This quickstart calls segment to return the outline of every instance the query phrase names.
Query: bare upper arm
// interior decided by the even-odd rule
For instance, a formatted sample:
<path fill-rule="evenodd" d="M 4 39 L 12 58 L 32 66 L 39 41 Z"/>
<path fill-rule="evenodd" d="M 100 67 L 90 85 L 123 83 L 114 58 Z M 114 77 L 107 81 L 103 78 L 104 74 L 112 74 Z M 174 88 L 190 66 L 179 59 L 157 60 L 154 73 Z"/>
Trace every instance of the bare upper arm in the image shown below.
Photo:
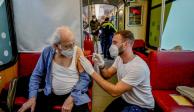
<path fill-rule="evenodd" d="M 79 72 L 80 73 L 84 71 L 84 70 L 81 64 L 79 58 L 81 57 L 79 56 L 84 56 L 83 51 L 82 52 L 81 48 L 77 47 L 76 59 L 77 61 L 77 68 Z"/>

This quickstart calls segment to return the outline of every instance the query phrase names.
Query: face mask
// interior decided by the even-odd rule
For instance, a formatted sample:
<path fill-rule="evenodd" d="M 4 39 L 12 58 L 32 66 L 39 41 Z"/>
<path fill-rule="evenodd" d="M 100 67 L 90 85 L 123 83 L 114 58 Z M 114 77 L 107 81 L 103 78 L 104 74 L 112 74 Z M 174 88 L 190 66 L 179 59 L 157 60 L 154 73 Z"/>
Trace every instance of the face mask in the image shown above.
<path fill-rule="evenodd" d="M 71 50 L 61 50 L 61 54 L 66 57 L 73 57 L 74 51 L 74 49 L 69 49 Z"/>
<path fill-rule="evenodd" d="M 116 45 L 112 44 L 110 48 L 109 47 L 109 51 L 112 58 L 113 56 L 113 58 L 117 56 L 118 56 L 119 52 L 118 47 Z"/>
<path fill-rule="evenodd" d="M 117 56 L 122 54 L 124 51 L 123 47 L 122 46 L 118 48 L 116 45 L 112 44 L 110 48 L 109 47 L 109 51 L 112 58 L 113 56 L 113 58 Z"/>

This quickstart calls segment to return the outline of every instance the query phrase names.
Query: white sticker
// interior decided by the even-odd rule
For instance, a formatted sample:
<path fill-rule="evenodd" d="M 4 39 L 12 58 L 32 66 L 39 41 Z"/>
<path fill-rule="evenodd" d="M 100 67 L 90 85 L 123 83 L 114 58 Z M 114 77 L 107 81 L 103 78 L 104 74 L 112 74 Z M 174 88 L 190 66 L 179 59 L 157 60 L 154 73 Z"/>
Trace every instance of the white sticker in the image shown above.
<path fill-rule="evenodd" d="M 1 36 L 4 40 L 6 38 L 6 34 L 7 33 L 3 32 L 2 31 Z"/>
<path fill-rule="evenodd" d="M 3 65 L 3 63 L 4 62 L 0 61 L 0 65 Z"/>
<path fill-rule="evenodd" d="M 8 50 L 4 50 L 4 56 L 8 56 L 9 54 Z"/>
<path fill-rule="evenodd" d="M 9 46 L 11 46 L 11 42 L 9 40 Z"/>
<path fill-rule="evenodd" d="M 0 0 L 0 8 L 2 4 L 3 4 L 4 0 Z"/>

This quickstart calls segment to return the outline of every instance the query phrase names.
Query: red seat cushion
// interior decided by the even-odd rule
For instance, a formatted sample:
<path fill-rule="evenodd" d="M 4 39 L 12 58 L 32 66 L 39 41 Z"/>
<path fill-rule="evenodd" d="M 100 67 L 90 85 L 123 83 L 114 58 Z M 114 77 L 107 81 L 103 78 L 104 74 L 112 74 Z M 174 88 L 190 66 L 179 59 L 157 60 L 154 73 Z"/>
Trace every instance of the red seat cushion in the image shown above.
<path fill-rule="evenodd" d="M 53 110 L 57 110 L 60 111 L 62 107 L 62 105 L 55 105 L 53 108 Z"/>
<path fill-rule="evenodd" d="M 52 109 L 56 111 L 60 111 L 62 109 L 62 105 L 55 105 L 55 107 L 54 105 Z M 91 112 L 92 108 L 92 103 L 90 101 L 88 104 L 89 112 Z"/>
<path fill-rule="evenodd" d="M 55 105 L 54 107 L 53 105 L 53 110 L 57 110 L 57 111 L 61 110 L 62 106 L 63 105 Z M 92 88 L 89 88 L 88 91 L 88 95 L 91 99 L 92 97 Z M 92 108 L 92 102 L 89 102 L 88 104 L 89 112 L 91 112 Z"/>
<path fill-rule="evenodd" d="M 188 86 L 194 86 L 194 52 L 174 52 L 160 51 L 158 52 L 151 52 L 149 56 L 149 65 L 151 73 L 151 84 L 153 88 L 154 89 L 159 90 L 164 89 L 171 90 L 175 90 L 176 87 L 179 86 L 183 85 Z"/>
<path fill-rule="evenodd" d="M 14 104 L 17 105 L 22 105 L 29 99 L 27 99 L 23 97 L 16 97 L 15 100 Z"/>
<path fill-rule="evenodd" d="M 145 48 L 145 44 L 144 40 L 140 39 L 136 39 L 134 42 L 133 47 L 133 49 L 138 48 Z"/>
<path fill-rule="evenodd" d="M 91 99 L 92 100 L 92 86 L 88 89 L 88 95 Z M 92 111 L 92 101 L 88 103 L 88 108 L 89 108 L 90 112 Z M 93 82 L 92 82 L 93 83 Z M 93 85 L 93 84 L 92 85 Z"/>
<path fill-rule="evenodd" d="M 90 50 L 92 54 L 94 51 L 94 44 L 90 36 L 88 35 L 87 35 L 84 40 L 84 44 L 83 42 L 84 46 L 84 50 Z"/>
<path fill-rule="evenodd" d="M 170 94 L 179 94 L 174 90 L 153 90 L 153 95 L 155 99 L 155 100 L 159 106 L 163 109 L 164 112 L 194 112 L 194 107 L 181 106 L 176 103 L 170 96 Z"/>
<path fill-rule="evenodd" d="M 134 50 L 134 52 L 133 50 L 134 54 L 138 55 L 140 57 L 148 64 L 149 62 L 148 57 L 144 54 L 140 52 Z"/>
<path fill-rule="evenodd" d="M 31 74 L 33 71 L 39 58 L 41 53 L 20 53 L 19 55 L 19 59 L 18 70 L 19 68 L 18 73 L 19 71 L 18 75 L 21 76 L 26 76 L 31 75 Z"/>

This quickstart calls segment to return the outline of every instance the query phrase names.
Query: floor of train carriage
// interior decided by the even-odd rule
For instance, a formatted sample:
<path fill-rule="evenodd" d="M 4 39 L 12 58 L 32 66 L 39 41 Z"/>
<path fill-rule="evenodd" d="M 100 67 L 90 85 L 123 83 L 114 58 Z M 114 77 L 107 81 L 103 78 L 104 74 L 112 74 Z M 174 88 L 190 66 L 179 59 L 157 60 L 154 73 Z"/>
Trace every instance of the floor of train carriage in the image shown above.
<path fill-rule="evenodd" d="M 106 93 L 103 89 L 99 87 L 95 81 L 94 80 L 93 89 L 92 87 L 93 92 L 92 95 L 93 95 L 92 99 L 93 97 L 92 104 L 92 112 L 103 112 L 106 107 L 112 102 L 112 100 L 116 99 L 115 98 Z M 107 66 L 111 66 L 114 61 L 112 60 L 106 60 L 105 58 L 105 63 Z M 110 82 L 115 83 L 117 82 L 117 79 L 115 75 L 114 77 L 113 77 L 110 79 L 109 80 Z"/>

